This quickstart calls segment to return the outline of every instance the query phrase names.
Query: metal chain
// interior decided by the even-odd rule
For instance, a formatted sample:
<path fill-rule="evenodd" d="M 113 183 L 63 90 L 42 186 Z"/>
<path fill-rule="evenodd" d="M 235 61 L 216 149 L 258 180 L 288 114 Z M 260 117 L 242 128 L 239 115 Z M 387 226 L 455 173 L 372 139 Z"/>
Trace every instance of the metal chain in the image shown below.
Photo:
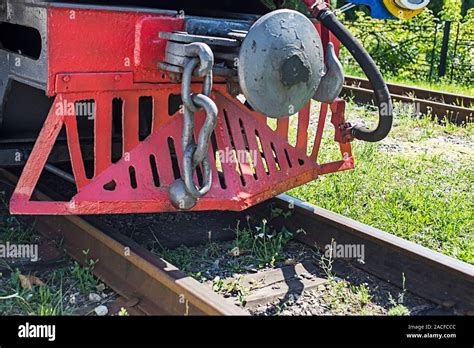
<path fill-rule="evenodd" d="M 182 79 L 181 93 L 183 102 L 184 112 L 184 120 L 182 138 L 183 157 L 182 164 L 182 168 L 183 174 L 182 178 L 175 182 L 170 190 L 170 199 L 175 206 L 181 209 L 189 209 L 196 204 L 197 199 L 209 192 L 212 184 L 212 171 L 208 151 L 210 138 L 216 126 L 218 110 L 214 101 L 209 97 L 212 91 L 213 79 L 212 69 L 214 64 L 214 58 L 211 50 L 208 45 L 201 43 L 186 44 L 186 53 L 191 57 L 184 67 Z M 199 133 L 197 144 L 194 140 L 195 122 L 195 112 L 202 110 L 203 109 L 206 115 L 205 121 Z M 191 81 L 194 73 L 204 78 L 203 88 L 202 93 L 193 93 L 191 90 Z M 194 173 L 197 167 L 202 165 L 203 181 L 202 187 L 198 188 L 193 179 Z M 185 192 L 183 192 L 183 183 Z"/>

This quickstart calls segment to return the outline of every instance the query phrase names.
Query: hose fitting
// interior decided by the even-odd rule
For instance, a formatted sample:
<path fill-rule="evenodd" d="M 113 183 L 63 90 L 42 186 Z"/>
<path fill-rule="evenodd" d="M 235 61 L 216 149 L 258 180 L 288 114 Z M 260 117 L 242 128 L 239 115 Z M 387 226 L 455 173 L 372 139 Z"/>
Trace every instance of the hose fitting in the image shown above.
<path fill-rule="evenodd" d="M 374 91 L 376 105 L 378 106 L 379 112 L 379 119 L 377 127 L 372 130 L 364 126 L 354 125 L 350 130 L 352 135 L 357 139 L 369 142 L 377 142 L 383 140 L 389 133 L 392 127 L 393 121 L 393 106 L 390 94 L 387 86 L 383 78 L 374 61 L 362 45 L 328 8 L 326 3 L 322 0 L 303 0 L 310 11 L 348 50 L 361 67 L 371 84 Z"/>

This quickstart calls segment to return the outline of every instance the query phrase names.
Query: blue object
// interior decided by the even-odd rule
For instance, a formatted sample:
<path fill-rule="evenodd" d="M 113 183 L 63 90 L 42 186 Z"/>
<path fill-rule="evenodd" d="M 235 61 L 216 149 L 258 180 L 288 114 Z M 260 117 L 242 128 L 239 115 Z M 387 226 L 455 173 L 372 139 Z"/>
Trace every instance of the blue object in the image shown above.
<path fill-rule="evenodd" d="M 386 8 L 382 0 L 345 0 L 348 2 L 355 4 L 366 5 L 370 7 L 371 11 L 371 17 L 378 19 L 396 19 Z"/>

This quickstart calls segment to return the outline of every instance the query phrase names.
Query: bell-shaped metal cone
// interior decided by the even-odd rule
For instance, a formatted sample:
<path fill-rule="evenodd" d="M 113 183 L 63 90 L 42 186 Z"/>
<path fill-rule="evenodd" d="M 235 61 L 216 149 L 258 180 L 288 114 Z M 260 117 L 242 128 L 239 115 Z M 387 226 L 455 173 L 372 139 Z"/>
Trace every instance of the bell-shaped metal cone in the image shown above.
<path fill-rule="evenodd" d="M 320 37 L 312 22 L 301 13 L 291 10 L 278 10 L 265 15 L 255 22 L 244 40 L 239 54 L 238 69 L 239 81 L 241 89 L 248 102 L 253 109 L 267 116 L 276 118 L 289 116 L 299 111 L 314 95 L 324 74 L 324 53 Z"/>

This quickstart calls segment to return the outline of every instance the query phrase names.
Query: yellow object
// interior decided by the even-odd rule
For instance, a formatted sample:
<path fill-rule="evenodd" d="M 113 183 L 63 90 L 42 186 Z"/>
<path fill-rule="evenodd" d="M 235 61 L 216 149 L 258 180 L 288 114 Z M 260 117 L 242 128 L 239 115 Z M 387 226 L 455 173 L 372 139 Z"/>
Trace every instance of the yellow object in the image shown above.
<path fill-rule="evenodd" d="M 383 0 L 385 6 L 392 15 L 400 19 L 409 19 L 421 13 L 424 9 L 425 8 L 422 8 L 418 10 L 413 10 L 405 9 L 399 6 L 396 2 L 396 0 Z"/>

